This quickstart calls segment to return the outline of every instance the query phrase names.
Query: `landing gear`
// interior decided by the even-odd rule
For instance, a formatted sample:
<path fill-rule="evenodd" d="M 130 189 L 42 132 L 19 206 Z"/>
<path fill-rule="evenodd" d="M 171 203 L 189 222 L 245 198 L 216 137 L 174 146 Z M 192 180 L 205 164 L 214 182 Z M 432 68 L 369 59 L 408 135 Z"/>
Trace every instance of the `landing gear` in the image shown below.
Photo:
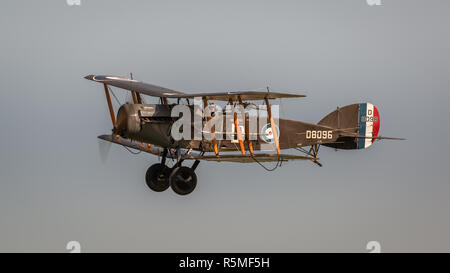
<path fill-rule="evenodd" d="M 318 154 L 320 146 L 320 144 L 312 144 L 310 150 L 308 151 L 301 147 L 295 148 L 299 151 L 307 155 L 311 160 L 314 163 L 321 167 L 322 167 L 322 165 L 318 160 Z"/>
<path fill-rule="evenodd" d="M 315 144 L 311 146 L 311 148 L 310 153 L 312 150 L 314 157 L 312 160 L 312 162 L 316 164 L 321 167 L 322 167 L 322 165 L 317 159 L 319 158 L 317 158 L 320 146 L 319 144 Z"/>
<path fill-rule="evenodd" d="M 169 186 L 169 177 L 171 173 L 171 169 L 168 167 L 162 164 L 157 163 L 149 167 L 146 173 L 146 182 L 148 187 L 154 191 L 159 192 L 165 191 Z"/>
<path fill-rule="evenodd" d="M 154 164 L 148 168 L 146 175 L 146 182 L 149 188 L 157 192 L 161 192 L 166 190 L 170 185 L 174 192 L 180 195 L 186 195 L 190 193 L 195 189 L 197 182 L 197 177 L 195 173 L 195 169 L 196 169 L 200 161 L 196 160 L 190 169 L 189 167 L 181 166 L 182 160 L 178 161 L 176 165 L 171 168 L 165 165 L 166 158 L 167 154 L 167 149 L 163 153 L 161 163 Z"/>
<path fill-rule="evenodd" d="M 174 192 L 180 195 L 186 195 L 190 193 L 195 189 L 197 182 L 197 177 L 193 169 L 188 167 L 183 166 L 181 167 L 175 167 L 169 177 L 170 186 Z"/>

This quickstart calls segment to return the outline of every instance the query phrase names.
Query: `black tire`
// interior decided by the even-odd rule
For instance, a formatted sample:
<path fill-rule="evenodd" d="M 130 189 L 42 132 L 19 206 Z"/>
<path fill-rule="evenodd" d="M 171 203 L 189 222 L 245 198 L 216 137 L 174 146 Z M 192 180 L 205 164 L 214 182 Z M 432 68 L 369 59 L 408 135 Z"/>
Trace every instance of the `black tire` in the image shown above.
<path fill-rule="evenodd" d="M 169 177 L 170 184 L 173 191 L 178 194 L 181 195 L 186 195 L 192 192 L 195 188 L 197 184 L 197 177 L 195 173 L 192 169 L 188 167 L 183 166 L 181 167 L 177 167 L 173 169 Z"/>
<path fill-rule="evenodd" d="M 152 190 L 156 192 L 161 192 L 166 190 L 169 186 L 169 177 L 171 170 L 170 168 L 164 165 L 158 163 L 153 165 L 149 167 L 146 173 L 146 183 L 148 187 Z"/>

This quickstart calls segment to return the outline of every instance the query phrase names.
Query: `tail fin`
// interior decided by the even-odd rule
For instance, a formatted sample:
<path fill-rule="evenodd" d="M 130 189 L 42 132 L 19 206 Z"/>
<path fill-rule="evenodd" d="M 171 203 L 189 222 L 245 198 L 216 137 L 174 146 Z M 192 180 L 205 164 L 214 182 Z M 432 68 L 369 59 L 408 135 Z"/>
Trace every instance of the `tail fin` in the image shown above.
<path fill-rule="evenodd" d="M 340 132 L 340 136 L 335 143 L 323 144 L 326 146 L 342 149 L 361 149 L 368 148 L 377 139 L 380 127 L 380 118 L 378 110 L 372 103 L 360 103 L 346 106 L 338 109 L 329 114 L 321 120 L 318 124 L 336 129 Z"/>

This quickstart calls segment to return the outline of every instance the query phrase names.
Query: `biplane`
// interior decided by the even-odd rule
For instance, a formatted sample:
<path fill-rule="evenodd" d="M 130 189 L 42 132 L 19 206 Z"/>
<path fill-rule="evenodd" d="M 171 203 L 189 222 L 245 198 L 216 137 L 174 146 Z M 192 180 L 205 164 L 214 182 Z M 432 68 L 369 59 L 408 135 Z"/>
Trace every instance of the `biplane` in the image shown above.
<path fill-rule="evenodd" d="M 402 138 L 378 137 L 380 126 L 380 116 L 377 108 L 372 103 L 357 103 L 338 108 L 326 116 L 316 124 L 273 117 L 270 101 L 277 99 L 306 97 L 305 95 L 273 92 L 268 89 L 264 91 L 242 91 L 211 93 L 186 93 L 170 89 L 124 77 L 99 75 L 87 75 L 86 79 L 103 84 L 106 99 L 112 124 L 112 134 L 101 135 L 97 138 L 160 157 L 160 162 L 149 167 L 145 176 L 146 183 L 151 190 L 161 192 L 171 187 L 176 194 L 185 195 L 191 193 L 197 185 L 197 176 L 195 171 L 201 161 L 249 163 L 257 163 L 266 168 L 262 163 L 269 162 L 276 162 L 276 167 L 289 160 L 306 160 L 321 166 L 318 156 L 319 148 L 323 146 L 338 149 L 365 149 L 372 145 L 375 140 L 386 139 L 400 140 Z M 208 109 L 220 101 L 231 107 L 232 131 L 218 130 L 213 126 L 209 132 L 210 138 L 175 140 L 170 133 L 172 125 L 181 117 L 171 115 L 174 107 L 181 104 L 193 107 L 191 101 L 196 98 L 201 98 L 203 109 Z M 266 123 L 257 121 L 256 134 L 249 131 L 250 115 L 244 113 L 240 119 L 235 109 L 239 106 L 247 106 L 256 101 L 261 101 L 265 107 L 258 107 L 266 112 Z M 115 115 L 111 98 L 112 86 L 131 91 L 132 102 L 122 104 Z M 211 120 L 215 114 L 214 109 L 206 111 L 201 120 L 202 124 Z M 143 96 L 157 97 L 160 103 L 152 104 L 145 104 Z M 294 149 L 302 153 L 297 155 L 281 153 L 281 150 Z M 194 161 L 190 167 L 183 165 L 187 161 Z M 173 166 L 169 168 L 167 159 L 171 159 Z M 231 138 L 219 137 L 231 133 Z M 272 147 L 269 153 L 267 147 Z"/>

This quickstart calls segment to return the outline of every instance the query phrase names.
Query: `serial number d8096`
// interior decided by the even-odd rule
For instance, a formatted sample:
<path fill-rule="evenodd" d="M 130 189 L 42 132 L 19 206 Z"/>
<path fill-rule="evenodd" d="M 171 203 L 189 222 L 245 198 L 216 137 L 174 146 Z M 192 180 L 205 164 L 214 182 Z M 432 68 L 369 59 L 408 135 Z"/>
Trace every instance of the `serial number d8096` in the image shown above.
<path fill-rule="evenodd" d="M 332 133 L 332 131 L 323 130 L 307 130 L 306 133 L 306 139 L 331 139 L 333 138 Z"/>

